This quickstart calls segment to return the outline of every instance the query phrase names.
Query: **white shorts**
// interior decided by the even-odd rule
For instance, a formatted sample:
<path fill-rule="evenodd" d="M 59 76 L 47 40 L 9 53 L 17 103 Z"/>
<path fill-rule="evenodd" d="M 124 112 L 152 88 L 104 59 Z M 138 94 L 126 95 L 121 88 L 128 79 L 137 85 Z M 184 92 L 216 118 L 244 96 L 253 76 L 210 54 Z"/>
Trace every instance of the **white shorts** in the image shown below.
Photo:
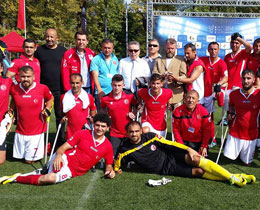
<path fill-rule="evenodd" d="M 255 154 L 255 149 L 257 141 L 255 140 L 245 140 L 233 137 L 234 136 L 229 135 L 224 149 L 224 156 L 230 159 L 235 160 L 240 154 L 240 159 L 246 164 L 253 162 L 254 152 Z"/>
<path fill-rule="evenodd" d="M 166 129 L 162 131 L 157 130 L 152 127 L 152 125 L 148 122 L 144 122 L 143 124 L 142 122 L 142 127 L 149 127 L 150 128 L 150 132 L 156 133 L 157 134 L 165 138 L 166 137 L 167 129 Z"/>
<path fill-rule="evenodd" d="M 49 163 L 49 168 L 48 173 L 52 173 L 52 172 L 54 173 L 56 174 L 56 182 L 54 183 L 59 183 L 69 179 L 72 177 L 72 174 L 68 166 L 68 162 L 67 157 L 64 153 L 62 156 L 62 160 L 63 158 L 64 163 L 61 169 L 57 173 L 53 172 L 53 160 L 54 160 L 56 156 L 56 152 L 52 157 Z"/>
<path fill-rule="evenodd" d="M 204 107 L 206 108 L 209 113 L 215 112 L 216 111 L 216 107 L 213 98 L 214 100 L 215 95 L 215 91 L 214 93 L 211 94 L 213 95 L 206 97 L 204 97 Z"/>
<path fill-rule="evenodd" d="M 13 157 L 19 159 L 23 159 L 31 161 L 36 161 L 42 159 L 44 155 L 44 133 L 36 135 L 24 135 L 17 133 L 15 133 L 13 148 Z"/>

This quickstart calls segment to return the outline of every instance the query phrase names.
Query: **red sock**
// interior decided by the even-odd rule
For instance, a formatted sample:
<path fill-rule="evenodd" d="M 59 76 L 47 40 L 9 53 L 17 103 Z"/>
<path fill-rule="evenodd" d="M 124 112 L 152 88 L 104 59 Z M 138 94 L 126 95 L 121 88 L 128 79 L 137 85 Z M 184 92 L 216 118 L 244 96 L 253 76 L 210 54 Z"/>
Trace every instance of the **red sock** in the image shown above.
<path fill-rule="evenodd" d="M 39 178 L 44 175 L 29 175 L 27 176 L 18 176 L 16 179 L 17 182 L 20 183 L 26 184 L 39 185 Z"/>

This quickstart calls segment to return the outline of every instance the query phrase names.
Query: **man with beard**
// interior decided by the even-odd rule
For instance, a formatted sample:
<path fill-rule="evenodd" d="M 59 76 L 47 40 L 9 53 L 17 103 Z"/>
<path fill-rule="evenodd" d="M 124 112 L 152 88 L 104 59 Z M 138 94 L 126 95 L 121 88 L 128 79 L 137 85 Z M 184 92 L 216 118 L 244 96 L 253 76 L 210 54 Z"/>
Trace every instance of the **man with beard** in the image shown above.
<path fill-rule="evenodd" d="M 187 91 L 194 90 L 198 91 L 199 97 L 199 102 L 200 104 L 204 104 L 204 81 L 208 81 L 210 80 L 204 78 L 204 77 L 208 78 L 206 74 L 205 73 L 205 66 L 202 60 L 199 59 L 196 54 L 196 48 L 194 44 L 190 43 L 189 43 L 184 46 L 184 50 L 187 66 L 187 78 L 177 77 L 172 75 L 172 80 L 176 82 L 180 82 L 186 84 L 187 86 Z"/>
<path fill-rule="evenodd" d="M 255 80 L 255 85 L 259 87 L 260 87 L 260 70 L 259 72 L 260 66 L 260 38 L 258 38 L 254 41 L 253 46 L 253 53 L 249 55 L 249 56 L 247 60 L 246 69 L 250 69 L 251 70 L 255 73 L 256 77 Z"/>
<path fill-rule="evenodd" d="M 173 80 L 172 76 L 183 78 L 183 79 L 186 78 L 186 64 L 183 57 L 181 56 L 176 55 L 177 43 L 175 39 L 171 38 L 170 38 L 166 40 L 164 47 L 166 55 L 166 58 L 158 58 L 155 62 L 154 66 L 153 73 L 157 73 L 161 74 L 166 81 L 166 87 L 172 90 L 173 92 L 174 97 L 171 98 L 170 103 L 174 105 L 173 106 L 172 108 L 176 108 L 177 106 L 181 105 L 183 98 L 184 92 L 184 88 L 183 83 L 178 82 L 174 81 Z"/>
<path fill-rule="evenodd" d="M 60 71 L 62 57 L 66 50 L 63 46 L 59 46 L 58 43 L 59 37 L 58 39 L 57 31 L 53 28 L 48 28 L 45 33 L 45 37 L 46 43 L 38 47 L 35 53 L 35 57 L 40 61 L 41 71 L 41 76 L 40 78 L 41 84 L 46 84 L 51 91 L 54 97 L 54 109 L 56 120 L 56 127 L 57 129 L 61 119 L 60 98 L 63 91 L 62 83 L 61 78 L 61 69 Z M 63 125 L 60 132 L 59 139 L 59 144 L 61 144 L 63 140 L 64 136 L 64 125 Z"/>
<path fill-rule="evenodd" d="M 11 88 L 11 93 L 12 99 L 10 107 L 17 112 L 17 117 L 18 115 L 16 130 L 13 147 L 13 157 L 19 159 L 25 159 L 25 162 L 30 164 L 34 162 L 43 158 L 44 152 L 44 133 L 46 130 L 46 118 L 50 116 L 53 101 L 53 97 L 48 87 L 44 85 L 34 82 L 34 72 L 31 66 L 24 66 L 19 69 L 19 77 L 21 82 Z"/>
<path fill-rule="evenodd" d="M 259 89 L 255 89 L 253 85 L 255 81 L 255 76 L 253 70 L 244 70 L 242 73 L 242 88 L 234 90 L 230 94 L 229 106 L 228 115 L 228 120 L 230 120 L 230 130 L 228 138 L 225 147 L 224 151 L 224 155 L 230 159 L 235 160 L 239 156 L 243 163 L 250 164 L 253 160 L 258 134 L 258 119 L 260 107 L 260 93 Z"/>

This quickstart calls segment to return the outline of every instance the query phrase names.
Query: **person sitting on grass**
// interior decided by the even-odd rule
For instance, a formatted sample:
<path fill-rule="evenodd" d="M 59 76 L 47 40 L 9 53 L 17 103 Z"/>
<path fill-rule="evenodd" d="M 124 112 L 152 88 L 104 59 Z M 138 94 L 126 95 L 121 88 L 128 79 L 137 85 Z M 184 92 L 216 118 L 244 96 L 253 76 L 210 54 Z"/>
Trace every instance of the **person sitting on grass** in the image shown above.
<path fill-rule="evenodd" d="M 19 173 L 15 174 L 12 176 L 7 176 L 0 178 L 0 183 L 5 184 L 15 182 L 24 184 L 41 185 L 45 185 L 59 183 L 74 177 L 83 175 L 90 169 L 102 158 L 104 158 L 106 162 L 105 176 L 111 179 L 115 177 L 115 173 L 112 166 L 113 162 L 113 149 L 111 144 L 108 139 L 104 135 L 108 129 L 111 124 L 111 121 L 108 115 L 103 113 L 98 113 L 94 118 L 94 131 L 86 130 L 82 130 L 78 131 L 65 143 L 59 148 L 49 163 L 49 169 L 48 174 L 42 175 L 22 175 Z"/>
<path fill-rule="evenodd" d="M 248 183 L 253 183 L 257 181 L 254 175 L 238 174 L 233 174 L 214 162 L 199 155 L 196 151 L 191 148 L 179 143 L 166 140 L 164 138 L 153 133 L 148 133 L 142 134 L 141 126 L 139 122 L 133 121 L 126 125 L 127 134 L 128 138 L 120 148 L 118 157 L 114 167 L 114 170 L 120 174 L 123 171 L 120 169 L 121 161 L 128 162 L 133 161 L 138 165 L 145 169 L 147 172 L 164 175 L 170 175 L 193 178 L 194 177 L 200 177 L 211 180 L 217 180 L 221 181 L 228 180 L 231 184 L 235 184 L 241 187 L 245 186 Z"/>

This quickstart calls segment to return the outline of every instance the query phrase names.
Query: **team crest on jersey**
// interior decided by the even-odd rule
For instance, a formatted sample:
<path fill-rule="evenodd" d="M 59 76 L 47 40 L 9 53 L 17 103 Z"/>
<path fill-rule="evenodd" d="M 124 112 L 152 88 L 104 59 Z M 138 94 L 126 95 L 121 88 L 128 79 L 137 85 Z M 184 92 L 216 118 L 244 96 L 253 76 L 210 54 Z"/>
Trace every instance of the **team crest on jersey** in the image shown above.
<path fill-rule="evenodd" d="M 7 89 L 6 85 L 1 85 L 0 89 L 1 87 L 1 90 L 5 91 Z"/>
<path fill-rule="evenodd" d="M 125 99 L 124 102 L 125 104 L 129 104 L 129 100 L 127 99 Z"/>
<path fill-rule="evenodd" d="M 24 65 L 29 66 L 29 64 L 27 63 Z"/>
<path fill-rule="evenodd" d="M 112 62 L 114 63 L 112 64 L 117 65 L 117 62 L 115 61 Z"/>
<path fill-rule="evenodd" d="M 89 59 L 92 60 L 93 59 L 93 55 L 89 54 L 91 55 L 88 55 Z"/>
<path fill-rule="evenodd" d="M 63 67 L 66 67 L 67 66 L 67 62 L 65 58 L 64 60 Z"/>
<path fill-rule="evenodd" d="M 97 159 L 101 158 L 97 155 L 96 158 Z"/>
<path fill-rule="evenodd" d="M 112 105 L 113 103 L 111 100 L 110 104 Z"/>
<path fill-rule="evenodd" d="M 34 99 L 34 103 L 37 104 L 38 103 L 38 99 Z"/>
<path fill-rule="evenodd" d="M 199 113 L 197 116 L 197 119 L 201 119 L 201 115 Z"/>
<path fill-rule="evenodd" d="M 156 150 L 156 147 L 153 143 L 151 146 L 151 150 L 154 151 Z"/>
<path fill-rule="evenodd" d="M 72 141 L 73 139 L 73 135 L 72 137 L 67 141 Z"/>
<path fill-rule="evenodd" d="M 257 105 L 253 105 L 253 109 L 257 109 L 259 107 Z"/>
<path fill-rule="evenodd" d="M 161 105 L 161 108 L 164 108 L 165 106 L 166 105 Z"/>

